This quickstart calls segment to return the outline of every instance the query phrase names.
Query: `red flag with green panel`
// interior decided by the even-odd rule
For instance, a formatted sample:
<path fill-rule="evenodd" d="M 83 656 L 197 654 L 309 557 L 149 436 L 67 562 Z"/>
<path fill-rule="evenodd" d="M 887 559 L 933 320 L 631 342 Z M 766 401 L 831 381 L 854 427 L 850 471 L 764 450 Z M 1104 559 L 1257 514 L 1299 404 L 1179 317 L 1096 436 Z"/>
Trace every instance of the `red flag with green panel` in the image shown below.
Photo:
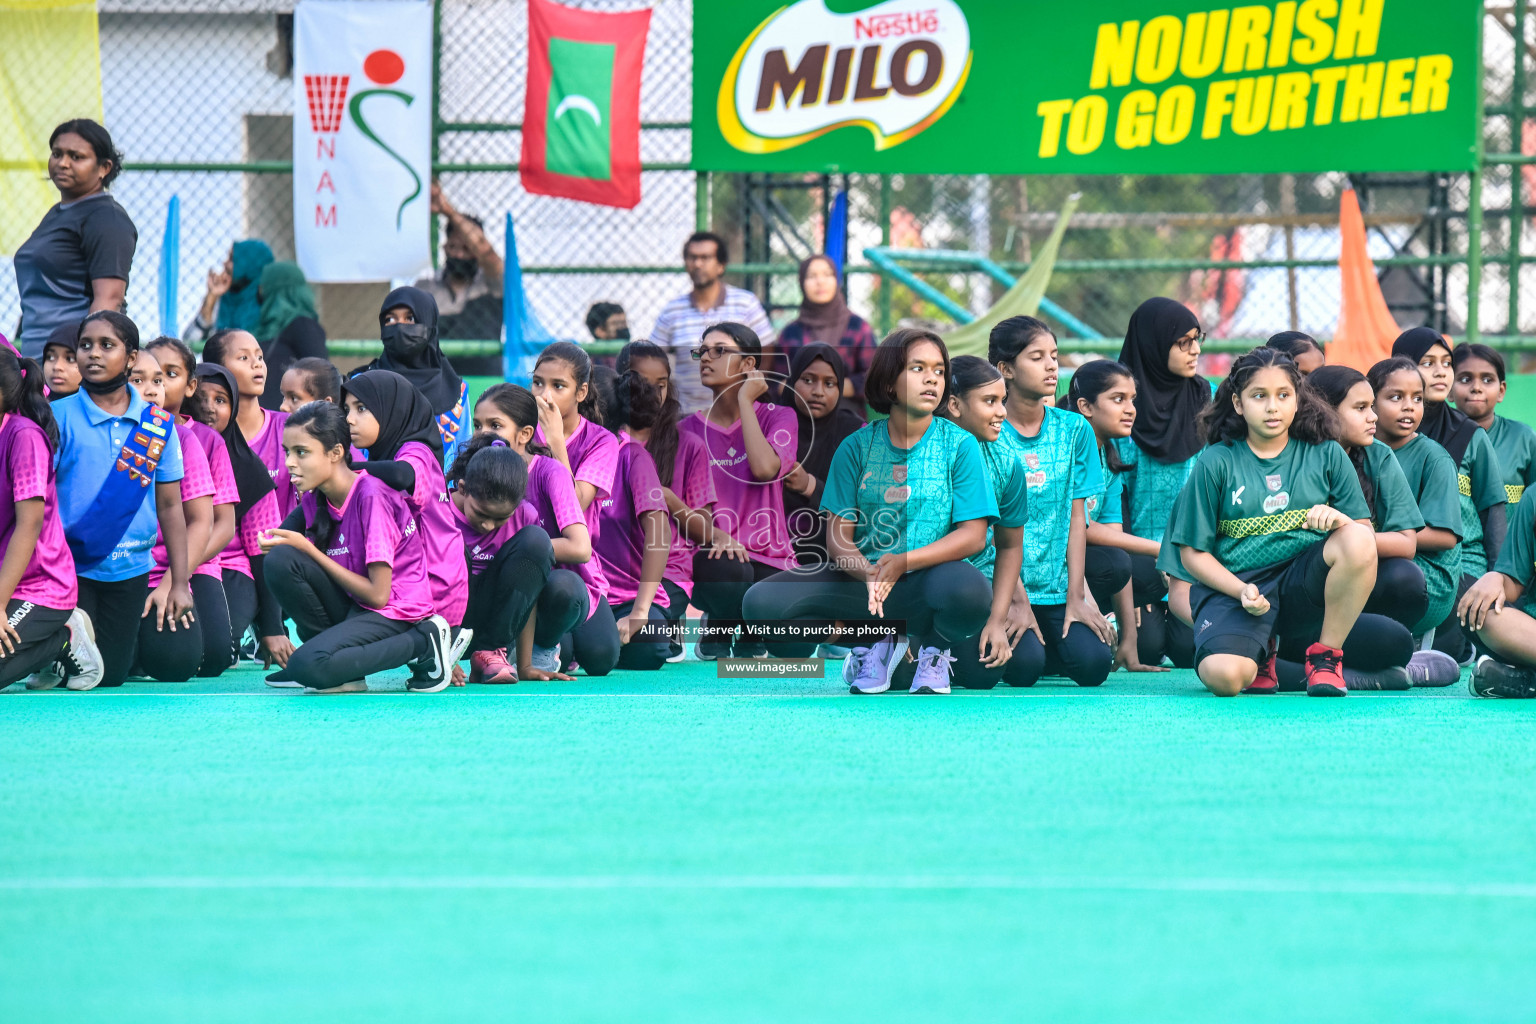
<path fill-rule="evenodd" d="M 640 202 L 639 107 L 640 85 L 650 9 L 611 14 L 574 9 L 545 0 L 529 0 L 529 66 L 519 174 L 525 191 L 630 209 Z"/>

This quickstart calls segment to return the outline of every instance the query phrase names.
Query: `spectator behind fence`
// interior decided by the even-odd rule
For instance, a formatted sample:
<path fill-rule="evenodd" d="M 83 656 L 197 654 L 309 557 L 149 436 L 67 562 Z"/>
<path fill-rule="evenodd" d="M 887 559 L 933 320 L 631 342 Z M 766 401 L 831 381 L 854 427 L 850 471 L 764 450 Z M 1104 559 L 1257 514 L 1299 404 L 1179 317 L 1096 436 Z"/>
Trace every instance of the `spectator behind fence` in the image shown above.
<path fill-rule="evenodd" d="M 709 232 L 695 232 L 685 243 L 683 252 L 684 268 L 692 283 L 691 293 L 672 299 L 661 311 L 651 334 L 651 340 L 671 352 L 679 400 L 684 414 L 706 410 L 714 397 L 688 365 L 690 352 L 700 344 L 705 328 L 720 322 L 743 323 L 754 332 L 764 349 L 770 349 L 775 340 L 775 332 L 757 297 L 751 292 L 728 285 L 723 280 L 728 260 L 727 244 L 719 235 Z M 774 370 L 773 357 L 769 355 L 769 370 Z M 787 367 L 777 367 L 780 374 L 787 372 Z M 683 364 L 683 371 L 676 370 L 679 363 Z"/>
<path fill-rule="evenodd" d="M 301 358 L 327 358 L 326 333 L 317 318 L 314 294 L 297 264 L 290 262 L 272 262 L 261 271 L 258 288 L 259 314 L 254 334 L 263 349 L 267 374 L 260 403 L 263 409 L 279 411 L 283 401 L 281 382 L 288 368 Z"/>
<path fill-rule="evenodd" d="M 871 325 L 849 309 L 838 279 L 837 268 L 829 256 L 818 255 L 801 262 L 798 272 L 802 298 L 798 317 L 781 329 L 778 342 L 779 362 L 792 364 L 797 351 L 807 345 L 820 343 L 837 349 L 846 370 L 842 385 L 843 404 L 862 417 L 864 406 L 864 379 L 877 344 Z"/>
<path fill-rule="evenodd" d="M 591 306 L 586 316 L 586 325 L 592 337 L 597 340 L 614 340 L 627 341 L 631 338 L 625 311 L 619 304 L 611 302 L 598 302 Z"/>
<path fill-rule="evenodd" d="M 90 312 L 123 310 L 137 238 L 136 228 L 128 215 L 107 190 L 120 171 L 122 159 L 105 127 L 85 118 L 61 123 L 51 134 L 48 176 L 60 193 L 60 201 L 45 214 L 35 231 L 14 253 L 14 266 L 22 313 L 18 346 L 27 357 L 38 359 L 51 332 L 62 324 L 82 321 Z"/>
<path fill-rule="evenodd" d="M 442 266 L 436 275 L 420 278 L 414 286 L 429 293 L 436 302 L 439 317 L 438 336 L 440 340 L 500 340 L 503 320 L 503 261 L 486 236 L 481 219 L 458 211 L 436 181 L 431 187 L 431 211 L 446 218 Z M 460 372 L 473 375 L 502 376 L 501 356 L 454 359 L 455 366 Z"/>
<path fill-rule="evenodd" d="M 266 242 L 256 239 L 234 242 L 222 268 L 208 273 L 207 289 L 198 314 L 184 330 L 183 340 L 190 343 L 205 341 L 215 330 L 238 329 L 255 334 L 260 318 L 259 284 L 263 270 L 275 260 L 272 251 Z"/>

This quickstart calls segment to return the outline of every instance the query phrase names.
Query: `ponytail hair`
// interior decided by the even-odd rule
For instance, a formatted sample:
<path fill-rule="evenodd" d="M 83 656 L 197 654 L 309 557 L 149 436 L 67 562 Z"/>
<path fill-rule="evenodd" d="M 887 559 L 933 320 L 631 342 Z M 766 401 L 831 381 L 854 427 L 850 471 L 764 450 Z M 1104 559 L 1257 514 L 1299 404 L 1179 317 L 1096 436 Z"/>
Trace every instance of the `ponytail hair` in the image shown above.
<path fill-rule="evenodd" d="M 981 356 L 961 355 L 952 358 L 950 366 L 949 395 L 962 401 L 970 392 L 1003 379 L 1000 371 Z"/>
<path fill-rule="evenodd" d="M 300 407 L 291 414 L 284 428 L 301 427 L 328 452 L 339 445 L 345 455 L 351 451 L 351 437 L 346 415 L 339 406 L 327 401 L 312 401 Z M 306 528 L 305 535 L 323 551 L 327 548 L 336 524 L 329 511 L 328 502 L 317 499 L 314 524 Z"/>
<path fill-rule="evenodd" d="M 226 328 L 216 331 L 206 339 L 202 352 L 203 360 L 220 365 L 225 365 L 226 352 L 229 339 L 234 333 L 241 332 L 241 328 Z"/>
<path fill-rule="evenodd" d="M 1373 390 L 1379 394 L 1383 389 L 1389 377 L 1398 372 L 1410 371 L 1418 375 L 1420 369 L 1414 360 L 1404 356 L 1393 356 L 1375 363 L 1366 374 L 1366 378 Z"/>
<path fill-rule="evenodd" d="M 673 383 L 670 360 L 666 351 L 656 344 L 646 341 L 632 341 L 622 347 L 615 361 L 614 368 L 621 376 L 630 371 L 635 360 L 648 358 L 658 360 L 667 367 L 668 377 L 667 394 L 645 446 L 653 458 L 660 481 L 664 487 L 671 487 L 680 440 L 680 432 L 677 425 L 682 417 L 680 404 Z"/>
<path fill-rule="evenodd" d="M 1211 402 L 1196 418 L 1203 441 L 1209 445 L 1247 439 L 1248 425 L 1234 406 L 1234 401 L 1258 372 L 1271 368 L 1280 370 L 1286 374 L 1296 395 L 1296 412 L 1289 430 L 1289 436 L 1308 444 L 1319 444 L 1338 438 L 1338 417 L 1316 392 L 1304 387 L 1301 373 L 1290 357 L 1272 348 L 1259 347 L 1235 359 L 1226 378 L 1219 386 Z"/>
<path fill-rule="evenodd" d="M 1045 322 L 1035 317 L 1021 315 L 1008 318 L 994 325 L 989 334 L 987 361 L 994 365 L 1003 362 L 1013 362 L 1040 334 L 1055 338 L 1054 333 Z"/>
<path fill-rule="evenodd" d="M 518 429 L 538 426 L 538 407 L 535 398 L 527 388 L 512 383 L 500 383 L 489 388 L 481 394 L 477 402 L 488 402 L 509 418 Z M 553 451 L 547 444 L 531 439 L 526 447 L 529 454 L 553 457 Z"/>
<path fill-rule="evenodd" d="M 157 337 L 147 344 L 144 348 L 152 353 L 157 349 L 164 348 L 171 348 L 184 367 L 186 377 L 190 379 L 195 375 L 197 364 L 197 357 L 185 343 L 179 339 L 171 336 L 162 335 Z"/>
<path fill-rule="evenodd" d="M 1306 379 L 1305 389 L 1316 392 L 1335 411 L 1345 399 L 1352 388 L 1361 382 L 1370 385 L 1367 376 L 1350 367 L 1338 364 L 1321 366 Z M 1366 467 L 1366 456 L 1364 448 L 1345 445 L 1341 438 L 1340 443 L 1345 449 L 1355 469 L 1365 499 L 1374 516 L 1376 511 L 1374 487 Z"/>
<path fill-rule="evenodd" d="M 1080 399 L 1094 405 L 1100 396 L 1122 378 L 1134 383 L 1135 379 L 1131 370 L 1121 362 L 1105 358 L 1092 360 L 1073 370 L 1065 400 L 1066 410 L 1081 415 L 1078 405 Z M 1106 444 L 1102 447 L 1106 468 L 1115 473 L 1125 472 L 1129 467 L 1122 462 L 1113 444 Z"/>
<path fill-rule="evenodd" d="M 606 427 L 616 434 L 623 428 L 642 430 L 653 428 L 662 409 L 659 391 L 652 382 L 633 370 L 628 370 L 610 382 L 605 380 L 602 384 L 604 404 L 608 412 Z"/>
<path fill-rule="evenodd" d="M 526 494 L 528 478 L 527 466 L 523 458 L 501 438 L 489 433 L 480 433 L 460 449 L 446 476 L 455 490 L 475 500 L 515 506 L 521 502 Z"/>
<path fill-rule="evenodd" d="M 18 356 L 8 346 L 0 348 L 0 399 L 5 413 L 15 413 L 33 421 L 42 429 L 48 440 L 51 449 L 57 450 L 59 443 L 59 432 L 44 390 L 44 378 L 40 367 L 34 359 Z"/>
<path fill-rule="evenodd" d="M 140 336 L 138 328 L 132 319 L 121 313 L 110 310 L 99 310 L 88 315 L 81 321 L 76 333 L 77 342 L 85 325 L 92 322 L 103 321 L 109 324 L 118 338 L 129 351 L 137 352 L 140 347 Z"/>
<path fill-rule="evenodd" d="M 596 424 L 602 425 L 604 421 L 601 399 L 592 383 L 593 364 L 590 355 L 578 345 L 570 342 L 555 342 L 545 347 L 538 356 L 534 369 L 551 359 L 567 363 L 572 369 L 578 388 L 586 386 L 587 394 L 578 404 L 578 414 Z"/>

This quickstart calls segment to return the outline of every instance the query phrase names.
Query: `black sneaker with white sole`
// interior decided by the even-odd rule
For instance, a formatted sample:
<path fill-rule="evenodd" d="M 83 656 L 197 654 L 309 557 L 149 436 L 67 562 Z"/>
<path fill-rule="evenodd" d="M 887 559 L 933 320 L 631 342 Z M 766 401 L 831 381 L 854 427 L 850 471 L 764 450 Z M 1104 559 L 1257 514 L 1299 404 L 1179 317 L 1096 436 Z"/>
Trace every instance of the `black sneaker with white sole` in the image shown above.
<path fill-rule="evenodd" d="M 415 627 L 424 634 L 428 642 L 428 653 L 417 662 L 417 673 L 406 683 L 409 692 L 434 693 L 445 689 L 451 681 L 453 642 L 451 628 L 441 615 L 432 615 Z"/>
<path fill-rule="evenodd" d="M 1509 665 L 1485 655 L 1479 658 L 1469 681 L 1469 688 L 1474 696 L 1491 698 L 1520 699 L 1536 698 L 1536 670 Z"/>

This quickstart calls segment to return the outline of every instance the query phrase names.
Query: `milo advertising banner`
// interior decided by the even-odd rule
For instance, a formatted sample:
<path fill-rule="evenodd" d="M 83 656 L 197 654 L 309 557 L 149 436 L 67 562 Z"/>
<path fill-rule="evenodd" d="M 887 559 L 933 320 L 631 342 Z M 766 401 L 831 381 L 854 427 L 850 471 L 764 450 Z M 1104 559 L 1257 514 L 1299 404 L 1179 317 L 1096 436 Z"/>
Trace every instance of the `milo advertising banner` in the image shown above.
<path fill-rule="evenodd" d="M 1472 168 L 1478 119 L 1480 0 L 1293 0 L 1217 8 L 1168 0 L 1097 0 L 1088 4 L 1024 0 L 889 0 L 873 5 L 852 0 L 736 0 L 694 5 L 693 167 L 704 170 L 974 173 L 1183 173 L 1458 170 Z"/>

